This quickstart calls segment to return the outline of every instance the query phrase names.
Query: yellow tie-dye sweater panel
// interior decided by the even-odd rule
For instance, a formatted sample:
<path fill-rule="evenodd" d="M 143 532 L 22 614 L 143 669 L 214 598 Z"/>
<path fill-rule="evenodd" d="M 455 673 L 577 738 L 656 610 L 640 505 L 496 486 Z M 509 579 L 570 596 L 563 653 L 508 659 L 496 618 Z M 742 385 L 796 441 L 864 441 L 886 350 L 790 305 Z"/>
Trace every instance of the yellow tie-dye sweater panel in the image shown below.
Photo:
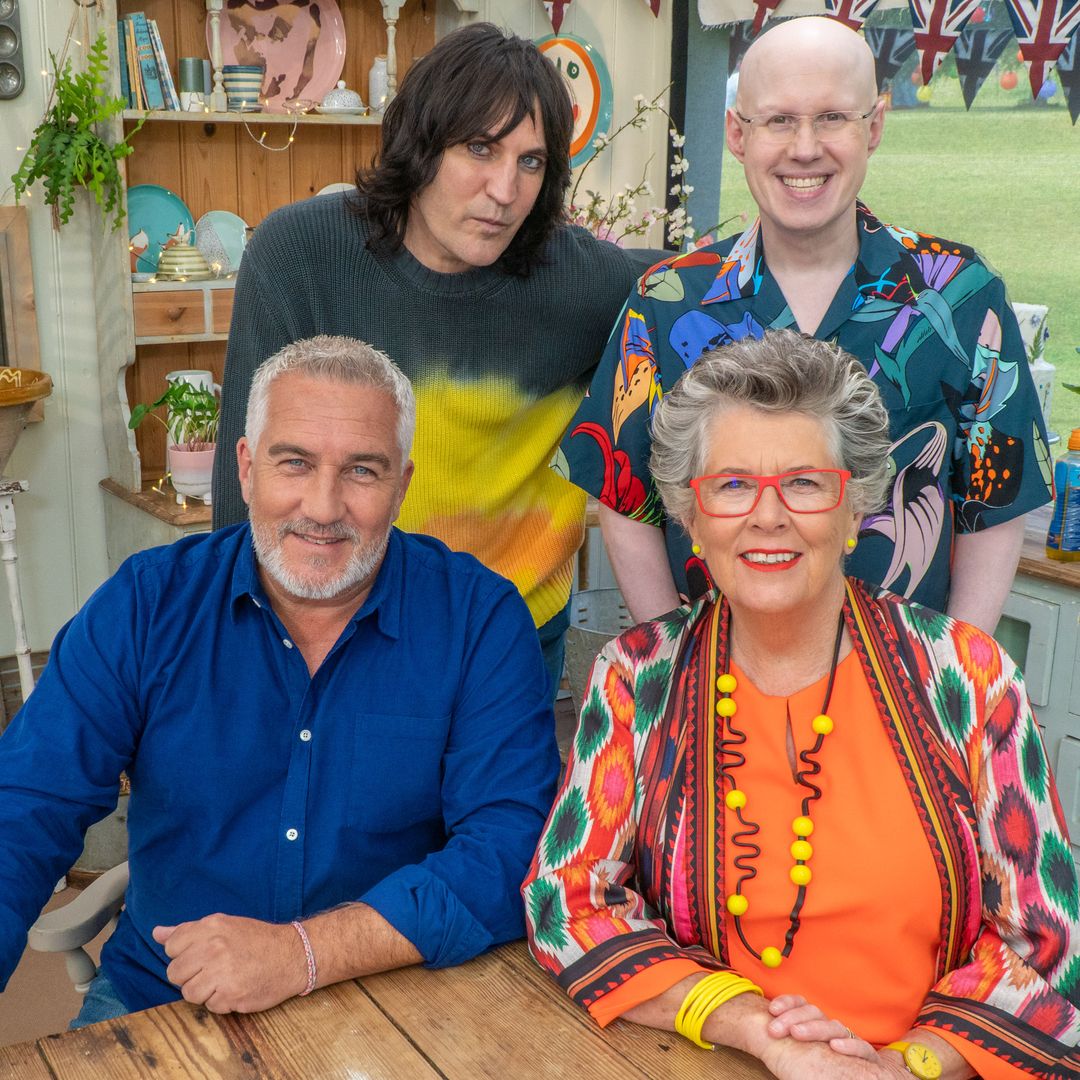
<path fill-rule="evenodd" d="M 464 381 L 443 373 L 414 382 L 417 400 L 417 432 L 412 455 L 416 470 L 398 522 L 403 529 L 437 536 L 453 549 L 468 552 L 517 585 L 539 627 L 565 607 L 572 583 L 573 557 L 583 539 L 585 495 L 551 468 L 561 438 L 582 397 L 582 390 L 571 387 L 540 398 L 530 397 L 510 380 L 487 377 Z"/>

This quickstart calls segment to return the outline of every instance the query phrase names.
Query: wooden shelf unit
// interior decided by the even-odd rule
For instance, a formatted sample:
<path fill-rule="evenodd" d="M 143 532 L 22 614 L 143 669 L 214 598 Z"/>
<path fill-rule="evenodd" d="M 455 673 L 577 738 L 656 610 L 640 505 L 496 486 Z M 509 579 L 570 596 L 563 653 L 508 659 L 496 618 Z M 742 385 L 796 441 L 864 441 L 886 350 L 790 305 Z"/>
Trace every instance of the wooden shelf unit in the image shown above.
<path fill-rule="evenodd" d="M 134 121 L 209 124 L 227 123 L 232 124 L 247 124 L 252 126 L 289 124 L 333 126 L 337 127 L 355 125 L 380 126 L 383 118 L 379 113 L 360 115 L 325 115 L 317 113 L 290 114 L 266 112 L 213 112 L 208 110 L 197 112 L 182 112 L 171 110 L 152 110 L 148 111 L 125 109 L 122 114 L 124 121 Z"/>
<path fill-rule="evenodd" d="M 195 221 L 210 210 L 230 210 L 255 227 L 276 207 L 313 196 L 329 183 L 353 181 L 357 168 L 369 164 L 379 145 L 380 116 L 255 113 L 191 113 L 127 110 L 110 122 L 113 138 L 145 121 L 133 140 L 134 153 L 121 163 L 128 186 L 150 182 L 167 188 L 183 198 Z M 95 299 L 102 410 L 109 470 L 107 508 L 122 504 L 113 487 L 141 494 L 144 476 L 157 479 L 165 472 L 165 439 L 161 425 L 145 422 L 135 434 L 128 429 L 129 403 L 153 401 L 163 392 L 165 373 L 179 369 L 207 369 L 221 382 L 234 282 L 132 284 L 126 225 L 117 230 L 95 230 Z M 376 54 L 387 53 L 388 25 L 394 25 L 399 80 L 413 59 L 433 47 L 436 22 L 434 0 L 410 0 L 402 6 L 394 0 L 338 0 L 345 27 L 347 50 L 342 79 L 365 95 L 368 71 Z M 138 10 L 156 20 L 175 79 L 181 56 L 207 56 L 207 0 L 105 0 L 98 22 L 108 33 L 114 93 L 119 94 L 116 19 Z M 123 504 L 125 519 L 138 512 L 159 518 L 157 498 Z M 126 524 L 116 527 L 131 539 L 136 531 Z M 111 511 L 106 513 L 113 559 Z M 265 129 L 264 147 L 257 142 Z"/>

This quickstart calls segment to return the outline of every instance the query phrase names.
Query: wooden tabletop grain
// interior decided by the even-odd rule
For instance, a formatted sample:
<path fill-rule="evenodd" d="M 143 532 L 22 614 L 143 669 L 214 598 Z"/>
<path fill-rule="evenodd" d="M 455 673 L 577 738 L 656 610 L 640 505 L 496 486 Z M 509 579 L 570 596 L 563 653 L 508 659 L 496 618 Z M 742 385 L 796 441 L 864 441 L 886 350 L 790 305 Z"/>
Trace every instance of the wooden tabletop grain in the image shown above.
<path fill-rule="evenodd" d="M 724 1048 L 708 1054 L 678 1036 L 617 1021 L 602 1032 L 529 958 L 523 942 L 504 947 L 461 967 L 437 971 L 411 968 L 329 987 L 260 1014 L 218 1016 L 182 1001 L 72 1032 L 0 1049 L 0 1080 L 251 1080 L 480 1080 L 579 1080 L 583 1077 L 607 1077 L 616 1080 L 678 1080 L 709 1075 L 741 1080 L 763 1080 L 771 1075 L 753 1058 Z"/>

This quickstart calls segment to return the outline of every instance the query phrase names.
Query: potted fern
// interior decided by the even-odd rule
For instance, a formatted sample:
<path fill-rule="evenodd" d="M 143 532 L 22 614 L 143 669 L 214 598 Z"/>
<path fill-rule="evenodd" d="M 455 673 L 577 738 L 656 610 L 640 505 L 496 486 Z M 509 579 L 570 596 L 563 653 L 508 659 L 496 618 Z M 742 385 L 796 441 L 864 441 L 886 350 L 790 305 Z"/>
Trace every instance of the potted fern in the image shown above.
<path fill-rule="evenodd" d="M 44 181 L 45 203 L 51 207 L 54 228 L 67 223 L 73 214 L 76 188 L 84 187 L 89 191 L 106 217 L 112 212 L 114 230 L 124 219 L 123 182 L 117 163 L 133 151 L 129 141 L 142 125 L 141 119 L 128 135 L 113 145 L 106 144 L 97 132 L 97 126 L 120 113 L 124 107 L 123 99 L 108 95 L 109 62 L 105 32 L 101 31 L 89 49 L 86 71 L 74 74 L 70 59 L 50 54 L 54 72 L 53 86 L 45 116 L 34 132 L 28 149 L 17 171 L 12 177 L 16 203 L 38 179 Z"/>
<path fill-rule="evenodd" d="M 202 388 L 182 380 L 170 382 L 167 390 L 153 403 L 136 405 L 132 411 L 128 426 L 135 430 L 147 416 L 153 416 L 166 428 L 168 467 L 179 502 L 182 496 L 193 496 L 209 504 L 211 500 L 211 484 L 219 417 L 219 402 L 212 389 Z M 165 420 L 156 411 L 163 406 L 167 407 Z"/>

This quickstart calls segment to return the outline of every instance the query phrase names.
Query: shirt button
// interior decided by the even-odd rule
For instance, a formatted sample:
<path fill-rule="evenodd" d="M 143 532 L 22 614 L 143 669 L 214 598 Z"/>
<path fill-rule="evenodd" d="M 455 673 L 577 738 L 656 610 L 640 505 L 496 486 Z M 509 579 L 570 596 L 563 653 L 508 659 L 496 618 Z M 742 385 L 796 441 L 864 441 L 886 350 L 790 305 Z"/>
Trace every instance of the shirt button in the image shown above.
<path fill-rule="evenodd" d="M 293 644 L 290 639 L 284 638 L 283 643 L 287 648 L 291 649 L 293 648 Z"/>
<path fill-rule="evenodd" d="M 303 729 L 300 733 L 300 737 L 301 741 L 308 742 L 312 739 L 312 735 L 311 731 L 307 729 Z"/>
<path fill-rule="evenodd" d="M 285 836 L 287 840 L 291 841 L 295 841 L 298 837 L 299 833 L 295 828 L 291 828 L 286 831 Z"/>

